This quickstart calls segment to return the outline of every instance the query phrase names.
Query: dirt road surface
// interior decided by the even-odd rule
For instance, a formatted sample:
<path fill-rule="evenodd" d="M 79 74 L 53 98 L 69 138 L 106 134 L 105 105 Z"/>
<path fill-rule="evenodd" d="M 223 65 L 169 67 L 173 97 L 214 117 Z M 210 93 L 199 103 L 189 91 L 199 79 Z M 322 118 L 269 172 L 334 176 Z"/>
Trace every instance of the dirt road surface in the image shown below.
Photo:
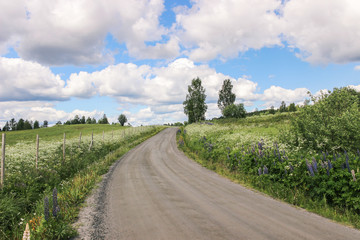
<path fill-rule="evenodd" d="M 319 216 L 291 206 L 245 188 L 226 179 L 202 167 L 185 156 L 177 147 L 175 139 L 176 129 L 167 129 L 132 150 L 115 165 L 105 180 L 105 184 L 99 189 L 96 205 L 96 213 L 93 217 L 91 229 L 91 239 L 164 239 L 168 240 L 179 239 L 247 239 L 251 240 L 264 239 L 312 239 L 316 240 L 325 239 L 353 240 L 360 239 L 360 231 L 340 225 Z"/>

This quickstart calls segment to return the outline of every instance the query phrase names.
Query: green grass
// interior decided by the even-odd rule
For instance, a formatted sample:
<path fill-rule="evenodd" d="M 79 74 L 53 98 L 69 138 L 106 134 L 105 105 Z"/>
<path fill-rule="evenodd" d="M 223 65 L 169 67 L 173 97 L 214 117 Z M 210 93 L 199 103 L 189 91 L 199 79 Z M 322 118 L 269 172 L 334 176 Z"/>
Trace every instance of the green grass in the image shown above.
<path fill-rule="evenodd" d="M 76 218 L 83 201 L 101 177 L 115 161 L 132 148 L 165 128 L 152 126 L 135 128 L 123 127 L 116 125 L 97 125 L 82 125 L 56 126 L 42 129 L 13 132 L 7 132 L 6 169 L 6 175 L 5 184 L 0 190 L 0 239 L 20 239 L 26 223 L 32 221 L 32 233 L 33 239 L 67 239 L 76 233 L 71 225 Z M 46 222 L 44 218 L 43 204 L 45 194 L 51 199 L 51 192 L 54 187 L 58 188 L 61 216 Z M 35 149 L 34 145 L 36 134 L 40 135 L 40 156 L 38 169 L 35 169 L 34 158 Z M 66 148 L 66 161 L 62 157 L 62 140 L 64 131 L 67 135 Z M 90 136 L 94 130 L 94 142 L 90 150 Z M 78 138 L 82 131 L 82 141 L 79 145 Z M 104 140 L 101 134 L 105 131 Z"/>
<path fill-rule="evenodd" d="M 30 130 L 10 131 L 5 132 L 6 134 L 6 145 L 10 146 L 23 141 L 35 141 L 36 136 L 38 133 L 41 140 L 50 141 L 54 140 L 59 141 L 63 138 L 63 134 L 66 133 L 67 138 L 72 138 L 79 137 L 80 132 L 82 132 L 82 135 L 91 135 L 91 133 L 98 134 L 104 131 L 105 133 L 117 130 L 125 129 L 130 127 L 123 127 L 119 125 L 97 124 L 79 124 L 77 125 L 57 125 L 50 127 L 46 128 L 42 128 Z M 0 138 L 0 142 L 2 141 Z"/>

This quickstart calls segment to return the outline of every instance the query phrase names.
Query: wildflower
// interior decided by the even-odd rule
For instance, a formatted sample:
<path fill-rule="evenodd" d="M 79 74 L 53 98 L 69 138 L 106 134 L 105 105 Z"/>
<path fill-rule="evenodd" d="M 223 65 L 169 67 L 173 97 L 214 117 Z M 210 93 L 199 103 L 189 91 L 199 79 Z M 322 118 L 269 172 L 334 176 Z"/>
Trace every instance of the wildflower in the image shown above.
<path fill-rule="evenodd" d="M 53 208 L 52 213 L 54 217 L 57 217 L 58 211 L 59 209 L 57 199 L 57 190 L 58 189 L 54 188 L 53 193 Z"/>
<path fill-rule="evenodd" d="M 306 160 L 306 164 L 311 176 L 313 177 L 314 176 L 314 172 L 311 163 L 310 165 L 307 159 Z"/>
<path fill-rule="evenodd" d="M 258 170 L 259 177 L 260 176 L 262 175 L 262 171 L 261 166 Z"/>
<path fill-rule="evenodd" d="M 348 170 L 349 173 L 351 173 L 351 170 L 349 164 L 349 160 L 348 162 L 349 158 L 345 150 L 346 156 L 346 166 Z"/>
<path fill-rule="evenodd" d="M 48 221 L 49 219 L 49 200 L 47 196 L 46 196 L 44 200 L 44 212 L 45 220 Z"/>
<path fill-rule="evenodd" d="M 266 164 L 263 168 L 263 174 L 268 174 L 268 167 L 267 169 Z"/>
<path fill-rule="evenodd" d="M 313 160 L 312 163 L 313 169 L 316 171 L 314 172 L 318 172 L 316 159 L 313 157 L 312 160 Z"/>
<path fill-rule="evenodd" d="M 355 172 L 354 170 L 351 170 L 352 178 L 353 176 L 353 181 L 356 181 Z"/>

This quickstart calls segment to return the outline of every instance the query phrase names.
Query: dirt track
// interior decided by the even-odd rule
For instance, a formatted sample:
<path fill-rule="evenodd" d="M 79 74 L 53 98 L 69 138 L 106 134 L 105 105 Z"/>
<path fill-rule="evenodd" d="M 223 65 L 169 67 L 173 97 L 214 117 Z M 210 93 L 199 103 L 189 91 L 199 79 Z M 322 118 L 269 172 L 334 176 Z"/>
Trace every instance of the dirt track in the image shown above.
<path fill-rule="evenodd" d="M 360 239 L 360 231 L 339 225 L 321 217 L 293 207 L 252 191 L 219 176 L 195 163 L 178 150 L 175 141 L 176 129 L 167 129 L 135 148 L 119 161 L 105 180 L 106 184 L 99 190 L 95 217 L 92 227 L 92 239 L 206 239 L 312 239 L 316 240 L 323 239 Z"/>

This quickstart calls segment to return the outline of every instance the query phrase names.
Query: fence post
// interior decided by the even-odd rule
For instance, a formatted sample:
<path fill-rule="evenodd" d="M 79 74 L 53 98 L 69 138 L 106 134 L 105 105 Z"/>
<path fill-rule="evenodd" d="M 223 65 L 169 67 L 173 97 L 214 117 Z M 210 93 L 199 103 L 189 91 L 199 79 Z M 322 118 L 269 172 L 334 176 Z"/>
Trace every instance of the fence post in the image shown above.
<path fill-rule="evenodd" d="M 1 187 L 5 186 L 4 185 L 5 177 L 5 146 L 6 134 L 4 133 L 2 133 L 2 151 L 1 168 Z"/>
<path fill-rule="evenodd" d="M 92 130 L 91 140 L 89 148 L 89 150 L 91 150 L 93 143 L 93 132 Z"/>
<path fill-rule="evenodd" d="M 37 133 L 36 140 L 36 161 L 35 166 L 36 164 L 36 169 L 38 169 L 38 165 L 39 153 L 39 136 Z"/>
<path fill-rule="evenodd" d="M 65 163 L 66 153 L 65 155 L 66 145 L 66 133 L 64 133 L 63 142 L 63 163 Z"/>
<path fill-rule="evenodd" d="M 81 144 L 81 142 L 82 132 L 80 132 L 79 141 L 79 148 Z"/>

